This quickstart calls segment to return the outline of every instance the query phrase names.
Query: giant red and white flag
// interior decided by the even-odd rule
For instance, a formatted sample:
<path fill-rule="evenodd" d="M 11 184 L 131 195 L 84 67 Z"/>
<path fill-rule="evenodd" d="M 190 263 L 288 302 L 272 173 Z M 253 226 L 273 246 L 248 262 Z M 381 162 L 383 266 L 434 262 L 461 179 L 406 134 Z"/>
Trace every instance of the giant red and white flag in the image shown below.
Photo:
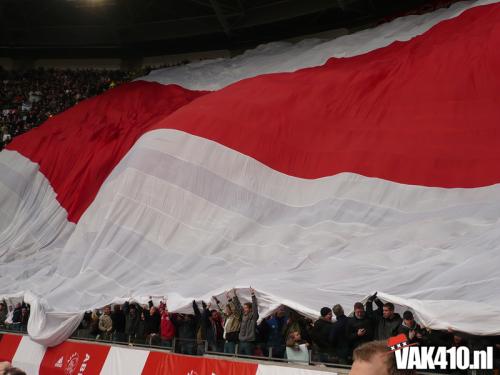
<path fill-rule="evenodd" d="M 0 155 L 0 296 L 23 295 L 33 305 L 29 333 L 39 342 L 50 346 L 63 340 L 75 328 L 82 311 L 132 297 L 142 302 L 148 295 L 167 296 L 171 310 L 185 310 L 193 299 L 208 299 L 230 288 L 252 286 L 258 290 L 262 316 L 282 303 L 312 316 L 323 306 L 341 303 L 347 311 L 353 303 L 376 291 L 387 300 L 412 308 L 423 325 L 439 329 L 452 328 L 478 334 L 500 334 L 500 185 L 500 5 L 493 1 L 462 2 L 426 15 L 401 18 L 373 29 L 327 41 L 312 40 L 296 44 L 272 43 L 233 59 L 208 61 L 162 70 L 83 102 L 16 139 Z"/>

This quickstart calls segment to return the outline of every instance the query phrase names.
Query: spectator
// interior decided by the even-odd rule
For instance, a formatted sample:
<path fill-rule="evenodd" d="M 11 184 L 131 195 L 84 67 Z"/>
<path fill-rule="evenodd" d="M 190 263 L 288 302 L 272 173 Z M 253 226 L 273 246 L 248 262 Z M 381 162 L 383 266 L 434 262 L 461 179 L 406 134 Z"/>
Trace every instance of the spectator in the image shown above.
<path fill-rule="evenodd" d="M 4 371 L 4 374 L 6 375 L 26 375 L 26 372 L 18 368 L 12 367 L 9 368 Z"/>
<path fill-rule="evenodd" d="M 415 322 L 414 317 L 412 312 L 407 310 L 403 314 L 403 321 L 399 327 L 398 326 L 397 334 L 403 333 L 407 338 L 409 343 L 414 344 L 422 345 L 424 341 L 424 330 Z"/>
<path fill-rule="evenodd" d="M 12 328 L 15 330 L 21 330 L 22 310 L 22 305 L 21 303 L 17 303 L 13 311 L 12 320 Z"/>
<path fill-rule="evenodd" d="M 354 362 L 349 375 L 356 375 L 416 375 L 416 371 L 402 370 L 398 370 L 396 366 L 395 354 L 389 354 L 386 341 L 373 341 L 362 344 L 354 350 Z"/>
<path fill-rule="evenodd" d="M 94 338 L 99 338 L 100 336 L 100 332 L 99 327 L 100 317 L 96 308 L 92 313 L 91 316 L 90 331 L 90 335 Z"/>
<path fill-rule="evenodd" d="M 119 304 L 115 304 L 113 308 L 113 313 L 111 314 L 112 324 L 113 324 L 114 338 L 115 341 L 124 342 L 125 340 L 126 317 Z"/>
<path fill-rule="evenodd" d="M 375 327 L 375 339 L 380 340 L 385 340 L 397 334 L 398 329 L 402 322 L 400 315 L 394 312 L 394 305 L 390 302 L 383 304 L 377 297 L 377 293 L 369 298 L 366 304 L 366 311 L 368 316 L 374 321 Z M 377 303 L 378 309 L 373 311 L 373 302 Z"/>
<path fill-rule="evenodd" d="M 5 321 L 7 318 L 7 306 L 4 300 L 0 304 L 0 327 L 6 326 L 5 325 Z"/>
<path fill-rule="evenodd" d="M 21 303 L 17 303 L 14 309 L 12 321 L 14 324 L 22 322 L 21 321 L 21 317 L 22 305 Z"/>
<path fill-rule="evenodd" d="M 29 310 L 27 306 L 28 305 L 23 304 L 21 308 L 20 327 L 22 331 L 26 331 L 27 329 L 28 322 L 29 318 Z"/>
<path fill-rule="evenodd" d="M 123 310 L 125 315 L 125 333 L 129 343 L 130 344 L 135 342 L 138 336 L 139 332 L 140 317 L 140 313 L 142 309 L 136 304 L 130 304 L 127 302 L 125 302 Z"/>
<path fill-rule="evenodd" d="M 201 323 L 205 325 L 205 336 L 208 342 L 209 350 L 216 352 L 223 352 L 224 341 L 223 336 L 224 331 L 222 322 L 222 318 L 218 311 L 211 309 L 211 303 L 209 303 L 207 307 L 203 301 L 202 303 L 204 310 L 204 317 Z"/>
<path fill-rule="evenodd" d="M 197 320 L 195 319 L 194 315 L 190 314 L 177 314 L 177 315 L 174 321 L 175 324 L 180 346 L 180 352 L 183 354 L 188 354 L 192 355 L 195 354 L 196 331 L 198 324 Z M 196 305 L 196 301 L 193 301 L 193 306 Z"/>
<path fill-rule="evenodd" d="M 351 352 L 361 345 L 365 343 L 373 340 L 374 333 L 373 328 L 373 324 L 371 320 L 366 316 L 364 307 L 361 302 L 356 302 L 354 305 L 354 316 L 347 321 L 346 333 L 350 348 L 349 352 Z"/>
<path fill-rule="evenodd" d="M 228 353 L 235 354 L 236 345 L 238 342 L 238 338 L 241 324 L 242 312 L 242 308 L 239 300 L 234 289 L 233 290 L 233 298 L 228 291 L 226 294 L 227 303 L 224 309 L 223 315 L 224 317 L 224 331 L 223 335 L 224 343 L 224 353 Z M 214 300 L 222 313 L 222 308 L 218 299 L 214 296 Z"/>
<path fill-rule="evenodd" d="M 286 343 L 286 358 L 294 362 L 301 362 L 309 364 L 309 351 L 308 349 L 309 345 L 307 342 L 303 341 L 301 337 L 300 332 L 296 331 L 291 331 L 288 336 Z"/>
<path fill-rule="evenodd" d="M 333 324 L 330 334 L 329 340 L 334 349 L 333 350 L 334 356 L 338 363 L 343 364 L 347 364 L 349 352 L 349 345 L 346 334 L 347 330 L 348 318 L 345 316 L 343 308 L 340 304 L 334 305 L 332 310 L 337 320 Z"/>
<path fill-rule="evenodd" d="M 7 318 L 6 316 L 5 323 L 7 325 L 11 325 L 13 322 L 14 313 L 14 309 L 12 305 L 10 303 L 8 306 Z"/>
<path fill-rule="evenodd" d="M 140 317 L 144 320 L 144 332 L 149 344 L 150 345 L 159 344 L 160 342 L 159 336 L 160 332 L 161 316 L 158 309 L 154 306 L 150 296 L 150 299 L 148 303 L 149 309 L 144 309 Z"/>
<path fill-rule="evenodd" d="M 160 304 L 160 335 L 161 345 L 169 348 L 173 348 L 172 347 L 173 340 L 175 336 L 175 327 L 172 315 L 168 311 L 167 307 L 166 302 Z"/>
<path fill-rule="evenodd" d="M 301 315 L 295 311 L 289 308 L 289 316 L 285 330 L 285 337 L 289 337 L 289 334 L 293 331 L 297 331 L 300 333 L 302 340 L 304 340 L 312 346 L 312 339 L 310 333 L 313 328 L 313 324 L 312 320 Z"/>
<path fill-rule="evenodd" d="M 243 312 L 240 330 L 239 335 L 239 348 L 240 354 L 247 355 L 253 355 L 254 353 L 256 336 L 256 327 L 259 316 L 257 299 L 255 294 L 255 290 L 250 287 L 252 303 L 245 303 L 243 306 Z"/>
<path fill-rule="evenodd" d="M 100 316 L 99 321 L 99 330 L 103 339 L 108 341 L 112 340 L 113 323 L 111 317 L 111 308 L 109 305 L 104 307 L 103 314 Z"/>
<path fill-rule="evenodd" d="M 5 361 L 4 362 L 0 362 L 0 375 L 4 375 L 6 370 L 10 368 L 11 366 L 11 364 L 9 362 Z"/>
<path fill-rule="evenodd" d="M 268 330 L 267 341 L 266 346 L 268 350 L 272 350 L 272 358 L 284 358 L 285 352 L 285 343 L 284 336 L 286 328 L 287 319 L 285 315 L 285 306 L 280 306 L 275 313 L 270 316 L 264 321 L 267 326 Z"/>
<path fill-rule="evenodd" d="M 333 348 L 331 344 L 330 339 L 331 333 L 333 326 L 332 320 L 333 314 L 331 309 L 327 307 L 323 307 L 320 311 L 320 318 L 315 322 L 314 327 L 312 333 L 312 337 L 314 345 L 314 350 L 317 355 L 320 362 L 330 362 L 331 358 L 333 354 Z"/>

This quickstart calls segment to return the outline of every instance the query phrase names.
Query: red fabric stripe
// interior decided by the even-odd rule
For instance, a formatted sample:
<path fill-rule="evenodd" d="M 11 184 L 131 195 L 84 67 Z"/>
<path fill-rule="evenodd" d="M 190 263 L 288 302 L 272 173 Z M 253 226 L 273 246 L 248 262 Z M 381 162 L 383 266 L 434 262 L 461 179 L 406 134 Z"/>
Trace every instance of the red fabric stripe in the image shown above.
<path fill-rule="evenodd" d="M 76 222 L 91 203 L 104 180 L 142 134 L 157 127 L 160 120 L 204 93 L 187 90 L 175 85 L 165 86 L 157 83 L 133 82 L 113 89 L 97 97 L 84 101 L 63 113 L 48 120 L 41 126 L 17 138 L 9 145 L 8 149 L 15 150 L 40 165 L 40 171 L 46 176 L 57 195 L 57 201 L 68 211 L 68 220 Z"/>
<path fill-rule="evenodd" d="M 248 375 L 255 375 L 257 371 L 257 364 L 214 359 L 204 358 L 205 357 L 182 356 L 169 354 L 158 352 L 150 352 L 141 375 L 152 375 L 169 374 L 173 375 L 200 374 Z"/>
<path fill-rule="evenodd" d="M 22 335 L 17 335 L 3 334 L 0 338 L 0 362 L 5 361 L 12 362 L 13 359 L 22 339 Z"/>
<path fill-rule="evenodd" d="M 70 220 L 77 221 L 94 198 L 103 181 L 139 136 L 148 130 L 159 128 L 175 128 L 216 141 L 252 157 L 281 172 L 303 178 L 318 178 L 344 172 L 352 172 L 408 184 L 445 187 L 480 187 L 500 182 L 500 113 L 498 109 L 500 52 L 500 6 L 495 4 L 471 9 L 458 17 L 441 23 L 419 37 L 356 57 L 330 60 L 324 66 L 300 70 L 294 73 L 272 74 L 241 81 L 209 95 L 172 86 L 143 83 L 132 83 L 85 102 L 50 120 L 39 128 L 14 140 L 9 147 L 38 163 L 58 195 L 57 199 L 68 212 Z"/>

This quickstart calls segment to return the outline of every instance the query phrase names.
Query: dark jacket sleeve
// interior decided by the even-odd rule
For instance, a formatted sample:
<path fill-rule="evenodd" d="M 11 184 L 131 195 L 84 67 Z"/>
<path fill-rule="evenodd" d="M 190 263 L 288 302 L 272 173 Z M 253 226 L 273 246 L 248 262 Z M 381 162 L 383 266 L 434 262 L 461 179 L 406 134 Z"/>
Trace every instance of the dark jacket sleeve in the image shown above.
<path fill-rule="evenodd" d="M 252 311 L 253 317 L 252 317 L 255 322 L 259 319 L 258 306 L 257 298 L 254 294 L 252 297 Z"/>
<path fill-rule="evenodd" d="M 373 301 L 368 300 L 366 303 L 366 315 L 371 319 L 376 321 L 380 320 L 383 311 L 382 308 L 378 308 L 378 309 L 374 311 L 373 308 Z M 377 306 L 379 306 L 379 302 L 381 303 L 377 298 L 376 300 Z"/>
<path fill-rule="evenodd" d="M 195 317 L 196 320 L 200 320 L 201 318 L 201 314 L 198 306 L 195 300 L 193 300 L 192 307 L 193 305 L 193 310 Z"/>

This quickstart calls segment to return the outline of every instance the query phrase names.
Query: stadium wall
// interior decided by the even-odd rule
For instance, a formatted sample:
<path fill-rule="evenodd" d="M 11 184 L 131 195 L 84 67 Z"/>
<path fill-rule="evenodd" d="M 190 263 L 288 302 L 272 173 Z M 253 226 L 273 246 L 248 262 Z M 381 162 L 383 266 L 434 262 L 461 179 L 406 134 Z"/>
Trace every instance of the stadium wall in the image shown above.
<path fill-rule="evenodd" d="M 56 375 L 60 374 L 109 375 L 145 375 L 162 373 L 176 375 L 196 374 L 239 375 L 344 375 L 348 373 L 348 369 L 316 368 L 284 364 L 282 365 L 263 363 L 256 361 L 216 357 L 179 355 L 164 351 L 157 351 L 141 348 L 69 340 L 55 347 L 46 348 L 34 342 L 27 336 L 11 334 L 0 334 L 0 361 L 9 361 L 15 366 L 25 370 L 28 375 Z"/>

